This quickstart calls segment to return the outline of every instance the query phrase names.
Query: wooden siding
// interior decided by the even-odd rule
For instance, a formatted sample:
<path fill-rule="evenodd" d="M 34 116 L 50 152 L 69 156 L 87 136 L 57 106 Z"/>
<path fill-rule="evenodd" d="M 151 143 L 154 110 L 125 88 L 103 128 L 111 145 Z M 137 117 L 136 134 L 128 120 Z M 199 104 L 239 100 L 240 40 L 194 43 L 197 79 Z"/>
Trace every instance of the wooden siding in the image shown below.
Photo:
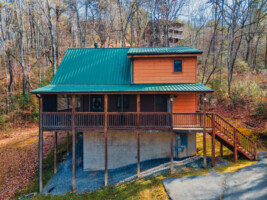
<path fill-rule="evenodd" d="M 134 74 L 133 82 L 136 83 L 193 83 L 197 82 L 196 73 L 197 75 L 197 58 L 197 56 L 191 57 L 159 58 L 134 58 L 134 65 L 133 76 Z M 182 72 L 174 72 L 174 60 L 182 60 Z"/>
<path fill-rule="evenodd" d="M 197 94 L 195 93 L 186 94 L 182 93 L 184 94 L 178 94 L 176 98 L 174 98 L 173 105 L 173 112 L 176 113 L 193 113 L 197 111 Z"/>

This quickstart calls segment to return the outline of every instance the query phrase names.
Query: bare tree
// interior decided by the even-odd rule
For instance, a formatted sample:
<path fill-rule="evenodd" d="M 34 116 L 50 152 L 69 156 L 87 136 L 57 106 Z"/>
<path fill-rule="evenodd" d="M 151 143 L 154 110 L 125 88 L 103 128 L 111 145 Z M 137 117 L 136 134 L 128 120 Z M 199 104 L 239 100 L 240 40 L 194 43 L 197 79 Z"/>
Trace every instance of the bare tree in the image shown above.
<path fill-rule="evenodd" d="M 135 13 L 139 8 L 141 1 L 135 0 L 129 1 L 121 0 L 117 0 L 118 7 L 119 9 L 121 24 L 120 23 L 121 27 L 122 47 L 126 46 L 125 45 L 125 39 L 127 31 L 128 26 L 133 17 Z M 124 7 L 124 12 L 122 12 L 122 7 Z M 123 17 L 126 21 L 124 24 L 123 19 Z M 123 16 L 124 14 L 124 18 Z"/>

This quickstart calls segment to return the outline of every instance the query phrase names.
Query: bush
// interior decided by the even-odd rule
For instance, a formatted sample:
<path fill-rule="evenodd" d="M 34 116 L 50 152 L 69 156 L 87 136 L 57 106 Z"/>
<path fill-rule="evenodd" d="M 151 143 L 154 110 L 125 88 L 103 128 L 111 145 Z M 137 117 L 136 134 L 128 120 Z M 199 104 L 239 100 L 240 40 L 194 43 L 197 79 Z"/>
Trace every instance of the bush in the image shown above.
<path fill-rule="evenodd" d="M 262 102 L 260 103 L 259 103 L 257 107 L 254 115 L 257 116 L 262 116 L 267 117 L 267 103 L 266 102 Z"/>
<path fill-rule="evenodd" d="M 0 113 L 0 129 L 3 128 L 4 124 L 5 124 L 5 120 L 4 115 L 1 111 Z"/>
<path fill-rule="evenodd" d="M 244 60 L 240 60 L 238 59 L 235 64 L 234 71 L 236 73 L 241 74 L 245 74 L 249 72 L 249 68 L 248 65 Z"/>

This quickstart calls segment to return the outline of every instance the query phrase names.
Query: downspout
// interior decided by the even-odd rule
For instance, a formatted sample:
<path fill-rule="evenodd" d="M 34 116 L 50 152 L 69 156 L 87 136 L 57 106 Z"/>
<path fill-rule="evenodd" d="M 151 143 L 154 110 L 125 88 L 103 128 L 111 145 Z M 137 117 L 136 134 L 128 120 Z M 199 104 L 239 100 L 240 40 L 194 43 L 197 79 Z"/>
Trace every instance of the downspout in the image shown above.
<path fill-rule="evenodd" d="M 40 124 L 41 126 L 40 122 L 41 124 L 40 119 L 40 96 L 39 96 L 36 94 L 35 94 L 38 99 L 39 107 L 39 132 L 38 136 L 39 135 L 38 150 L 38 193 L 40 190 L 40 183 L 39 185 L 40 181 L 40 175 L 39 177 L 40 171 L 40 150 L 41 152 L 40 147 L 41 144 L 40 143 L 41 138 L 40 137 Z"/>

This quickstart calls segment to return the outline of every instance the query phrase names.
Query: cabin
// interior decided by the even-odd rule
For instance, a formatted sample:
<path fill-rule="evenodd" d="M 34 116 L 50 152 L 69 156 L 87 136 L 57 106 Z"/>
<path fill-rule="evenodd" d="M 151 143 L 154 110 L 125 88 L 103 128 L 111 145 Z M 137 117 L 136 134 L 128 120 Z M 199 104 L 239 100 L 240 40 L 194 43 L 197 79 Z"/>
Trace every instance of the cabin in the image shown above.
<path fill-rule="evenodd" d="M 173 159 L 179 159 L 196 155 L 196 132 L 203 132 L 204 142 L 206 133 L 212 135 L 213 147 L 213 165 L 215 165 L 215 139 L 221 143 L 221 153 L 223 146 L 233 150 L 236 161 L 239 154 L 251 159 L 256 159 L 256 147 L 254 143 L 219 115 L 215 113 L 207 113 L 205 109 L 205 94 L 214 92 L 212 89 L 198 82 L 197 77 L 197 57 L 202 55 L 202 51 L 189 47 L 182 46 L 180 47 L 155 47 L 105 48 L 68 49 L 52 81 L 49 85 L 31 91 L 39 98 L 40 111 L 39 124 L 39 190 L 42 191 L 42 151 L 43 135 L 47 132 L 55 132 L 55 137 L 60 130 L 72 135 L 72 180 L 72 187 L 75 192 L 75 147 L 78 133 L 83 135 L 83 170 L 105 170 L 105 185 L 108 185 L 108 170 L 136 163 L 137 167 L 137 177 L 140 177 L 140 162 L 148 160 L 163 158 L 170 158 L 170 169 L 173 170 Z M 204 97 L 204 105 L 202 110 L 198 104 L 200 96 Z M 204 160 L 206 155 L 204 150 Z"/>

